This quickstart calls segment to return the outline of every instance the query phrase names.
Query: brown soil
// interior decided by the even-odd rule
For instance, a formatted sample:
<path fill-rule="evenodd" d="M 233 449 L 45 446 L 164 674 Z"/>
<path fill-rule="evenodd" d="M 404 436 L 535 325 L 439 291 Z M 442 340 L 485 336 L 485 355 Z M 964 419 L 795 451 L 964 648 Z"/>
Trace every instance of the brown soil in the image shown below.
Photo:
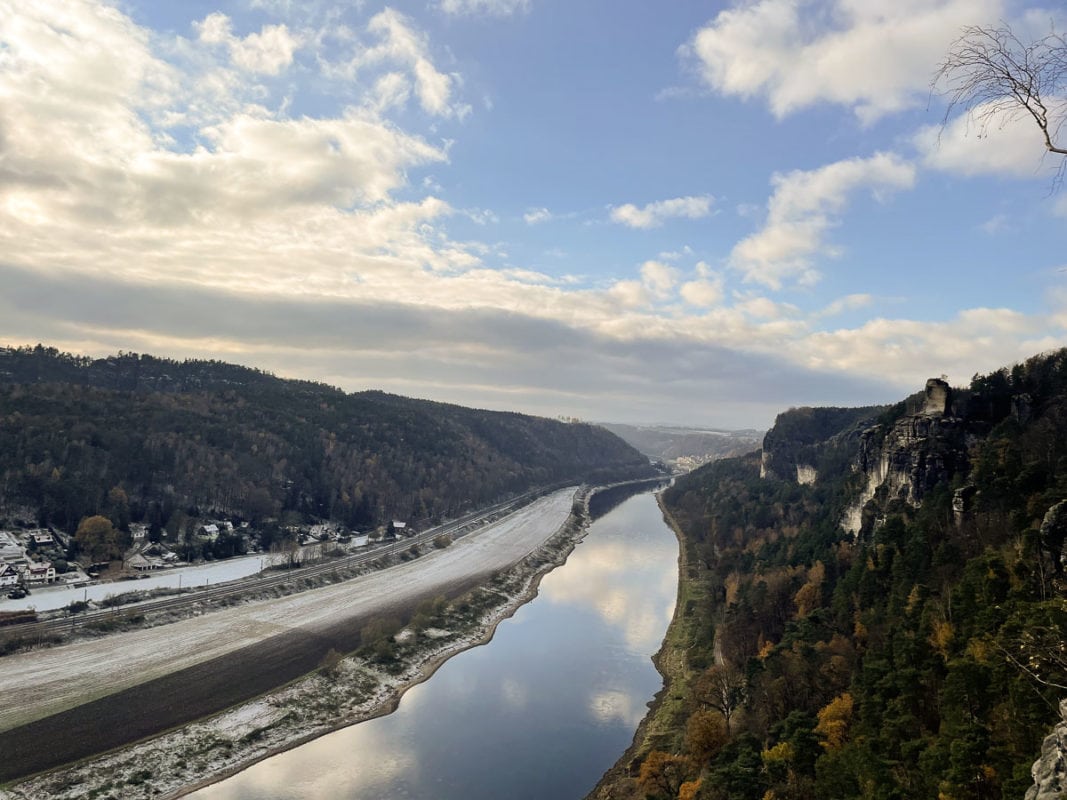
<path fill-rule="evenodd" d="M 381 612 L 354 616 L 323 626 L 286 632 L 233 652 L 54 715 L 0 733 L 0 783 L 6 783 L 122 747 L 216 713 L 284 685 L 316 669 L 329 649 L 347 653 L 360 647 L 360 630 L 374 617 L 389 615 L 407 621 L 421 602 L 442 593 L 437 589 Z M 450 586 L 446 594 L 452 599 L 484 581 L 486 576 L 476 576 Z"/>

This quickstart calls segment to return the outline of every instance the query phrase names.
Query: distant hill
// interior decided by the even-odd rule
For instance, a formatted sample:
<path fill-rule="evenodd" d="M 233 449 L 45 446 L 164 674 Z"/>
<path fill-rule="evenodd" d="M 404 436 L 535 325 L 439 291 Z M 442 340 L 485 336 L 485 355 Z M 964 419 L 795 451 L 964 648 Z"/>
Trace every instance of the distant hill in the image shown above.
<path fill-rule="evenodd" d="M 650 458 L 680 469 L 689 470 L 713 460 L 741 455 L 759 449 L 764 433 L 753 429 L 735 430 L 724 430 L 689 428 L 668 426 L 637 426 L 602 422 L 601 426 L 612 432 Z"/>
<path fill-rule="evenodd" d="M 480 410 L 369 391 L 350 394 L 324 384 L 282 379 L 261 371 L 215 361 L 177 361 L 130 353 L 95 360 L 39 346 L 32 348 L 0 348 L 0 512 L 29 508 L 42 520 L 72 532 L 82 517 L 107 511 L 109 491 L 118 486 L 128 501 L 129 518 L 163 526 L 173 515 L 219 513 L 257 520 L 291 511 L 309 518 L 338 520 L 358 529 L 393 519 L 416 521 L 449 516 L 531 488 L 564 482 L 598 482 L 650 476 L 655 472 L 643 455 L 603 428 L 512 413 Z"/>

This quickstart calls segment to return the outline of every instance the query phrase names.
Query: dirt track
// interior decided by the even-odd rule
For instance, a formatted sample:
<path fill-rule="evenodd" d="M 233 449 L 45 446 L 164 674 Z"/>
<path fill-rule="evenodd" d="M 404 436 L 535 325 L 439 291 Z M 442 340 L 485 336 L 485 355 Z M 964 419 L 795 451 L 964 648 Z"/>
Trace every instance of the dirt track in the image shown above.
<path fill-rule="evenodd" d="M 405 615 L 427 597 L 464 591 L 490 572 L 512 565 L 548 539 L 565 519 L 570 509 L 573 489 L 543 499 L 451 547 L 388 570 L 289 598 L 255 603 L 162 627 L 5 658 L 0 664 L 0 745 L 0 782 L 6 782 L 136 741 L 220 710 L 281 685 L 315 668 L 330 647 L 345 653 L 359 646 L 359 631 L 369 619 L 382 614 Z"/>

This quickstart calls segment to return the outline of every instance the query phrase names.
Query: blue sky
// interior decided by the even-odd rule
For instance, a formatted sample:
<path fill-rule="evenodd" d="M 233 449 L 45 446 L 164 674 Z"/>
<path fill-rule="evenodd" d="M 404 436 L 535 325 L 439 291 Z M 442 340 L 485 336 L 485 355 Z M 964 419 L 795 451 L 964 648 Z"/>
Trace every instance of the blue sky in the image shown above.
<path fill-rule="evenodd" d="M 950 116 L 929 81 L 962 26 L 1007 21 L 1022 33 L 1064 28 L 1063 8 L 996 0 L 759 0 L 733 3 L 525 0 L 147 2 L 0 2 L 0 342 L 44 343 L 99 356 L 120 350 L 229 360 L 350 389 L 375 388 L 463 404 L 599 420 L 761 428 L 790 405 L 891 402 L 943 373 L 955 382 L 1066 343 L 1067 195 L 1054 184 L 1060 156 L 1045 156 L 1035 127 L 1006 117 L 987 127 L 964 115 Z"/>

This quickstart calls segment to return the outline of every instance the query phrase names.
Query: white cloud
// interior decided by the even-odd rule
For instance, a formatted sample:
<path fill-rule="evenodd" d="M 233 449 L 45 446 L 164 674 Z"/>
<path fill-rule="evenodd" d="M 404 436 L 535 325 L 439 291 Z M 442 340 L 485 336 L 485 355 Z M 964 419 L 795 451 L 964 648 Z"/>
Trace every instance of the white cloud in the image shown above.
<path fill-rule="evenodd" d="M 872 304 L 874 299 L 870 294 L 862 293 L 855 293 L 836 299 L 814 315 L 815 318 L 836 316 L 848 310 L 854 310 L 867 307 Z"/>
<path fill-rule="evenodd" d="M 354 30 L 343 29 L 333 33 L 340 39 L 348 41 L 353 51 L 352 56 L 338 63 L 323 62 L 325 76 L 356 82 L 362 73 L 372 69 L 398 66 L 407 71 L 403 84 L 392 76 L 388 84 L 377 87 L 377 92 L 386 102 L 395 103 L 406 97 L 405 91 L 413 91 L 424 111 L 432 115 L 444 117 L 464 117 L 472 110 L 468 104 L 454 102 L 453 95 L 461 79 L 458 75 L 439 71 L 431 57 L 428 37 L 414 27 L 409 18 L 390 7 L 371 17 L 366 26 L 366 31 L 374 41 L 365 44 Z"/>
<path fill-rule="evenodd" d="M 715 90 L 728 95 L 765 98 L 778 118 L 823 101 L 848 106 L 866 123 L 886 114 L 923 104 L 927 96 L 930 78 L 947 49 L 964 25 L 997 21 L 1004 14 L 1004 0 L 751 0 L 721 12 L 682 49 L 683 54 L 694 59 L 704 82 Z"/>
<path fill-rule="evenodd" d="M 950 120 L 944 128 L 934 125 L 924 127 L 915 134 L 912 141 L 920 153 L 926 166 L 936 169 L 966 176 L 995 175 L 1029 178 L 1046 173 L 1050 178 L 1061 162 L 1062 156 L 1048 156 L 1040 136 L 1040 131 L 1032 118 L 1021 114 L 1000 114 L 983 119 L 988 106 L 979 106 L 970 113 L 962 114 Z M 1052 99 L 1050 108 L 1063 105 L 1065 101 Z"/>
<path fill-rule="evenodd" d="M 470 220 L 479 225 L 495 224 L 499 222 L 499 216 L 489 209 L 468 209 L 463 212 Z"/>
<path fill-rule="evenodd" d="M 776 302 L 768 298 L 760 296 L 744 297 L 735 304 L 734 308 L 752 318 L 770 320 L 778 320 L 797 315 L 797 308 L 790 304 Z"/>
<path fill-rule="evenodd" d="M 693 251 L 691 247 L 687 245 L 678 250 L 660 252 L 657 257 L 661 260 L 670 261 L 677 261 L 685 256 L 691 255 Z"/>
<path fill-rule="evenodd" d="M 974 308 L 960 311 L 955 318 L 940 322 L 899 319 L 873 319 L 857 328 L 815 333 L 789 346 L 795 357 L 814 369 L 856 370 L 869 375 L 877 371 L 903 378 L 908 375 L 916 386 L 923 376 L 947 374 L 954 383 L 967 383 L 975 372 L 984 372 L 1008 365 L 1054 346 L 1062 346 L 1063 320 L 1030 316 L 1005 308 Z"/>
<path fill-rule="evenodd" d="M 980 229 L 988 235 L 993 236 L 1005 232 L 1013 230 L 1013 225 L 1007 215 L 1002 213 L 998 213 L 981 224 Z"/>
<path fill-rule="evenodd" d="M 240 68 L 249 72 L 276 75 L 293 63 L 294 52 L 301 46 L 300 38 L 292 35 L 286 25 L 265 25 L 260 32 L 241 38 L 233 35 L 231 18 L 219 12 L 214 12 L 198 23 L 194 23 L 201 42 L 214 45 L 226 45 L 232 62 Z"/>
<path fill-rule="evenodd" d="M 641 268 L 642 283 L 657 299 L 667 299 L 670 295 L 678 281 L 678 271 L 674 268 L 661 262 L 649 260 L 645 262 Z"/>
<path fill-rule="evenodd" d="M 534 225 L 549 221 L 553 219 L 553 214 L 546 208 L 541 208 L 531 209 L 524 214 L 523 219 L 529 225 Z"/>
<path fill-rule="evenodd" d="M 612 221 L 635 228 L 646 229 L 658 227 L 668 219 L 675 218 L 696 219 L 707 217 L 711 212 L 711 208 L 714 198 L 708 195 L 682 197 L 650 203 L 642 208 L 632 204 L 627 204 L 613 208 L 610 214 Z"/>
<path fill-rule="evenodd" d="M 618 301 L 624 308 L 632 309 L 649 305 L 652 301 L 652 295 L 642 281 L 626 280 L 621 280 L 614 283 L 608 291 L 608 295 L 613 299 Z"/>
<path fill-rule="evenodd" d="M 826 241 L 827 231 L 836 224 L 836 218 L 845 210 L 849 198 L 856 190 L 869 189 L 874 196 L 880 197 L 897 190 L 910 188 L 915 182 L 915 167 L 893 153 L 880 153 L 868 158 L 857 158 L 836 162 L 814 170 L 777 174 L 771 179 L 776 191 L 769 202 L 767 219 L 762 229 L 738 243 L 731 253 L 731 265 L 743 272 L 746 281 L 756 282 L 777 289 L 790 277 L 808 285 L 819 278 L 812 261 L 817 255 L 834 256 L 838 251 Z"/>
<path fill-rule="evenodd" d="M 520 12 L 528 12 L 530 5 L 530 0 L 441 0 L 439 6 L 446 14 L 476 16 L 480 15 L 501 17 Z"/>
<path fill-rule="evenodd" d="M 695 280 L 682 284 L 679 290 L 680 297 L 687 303 L 693 306 L 704 308 L 709 308 L 719 305 L 722 301 L 724 293 L 723 278 L 707 271 Z"/>

